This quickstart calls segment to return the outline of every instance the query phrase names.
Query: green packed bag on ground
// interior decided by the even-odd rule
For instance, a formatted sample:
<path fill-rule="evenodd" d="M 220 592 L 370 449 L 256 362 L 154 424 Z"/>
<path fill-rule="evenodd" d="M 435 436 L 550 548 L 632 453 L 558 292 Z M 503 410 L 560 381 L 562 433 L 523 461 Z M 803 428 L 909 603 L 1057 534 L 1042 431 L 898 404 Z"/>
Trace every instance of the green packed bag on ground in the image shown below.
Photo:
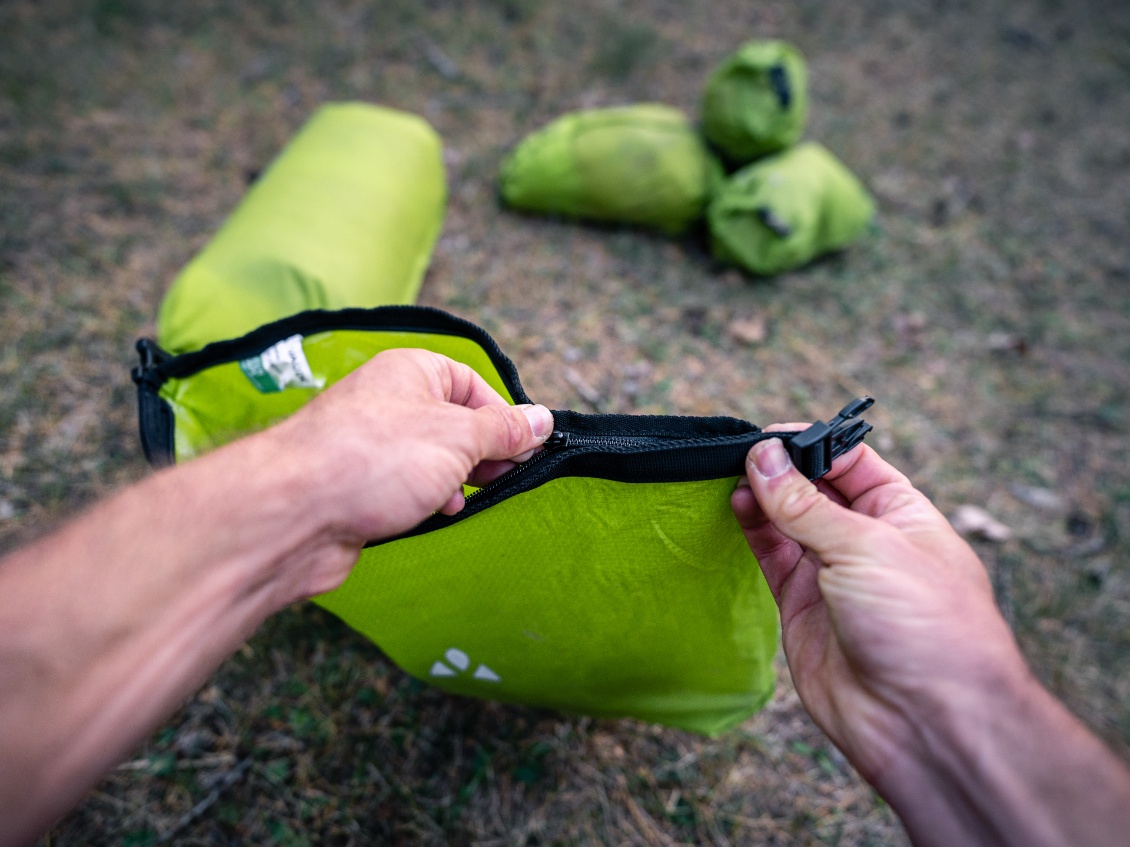
<path fill-rule="evenodd" d="M 177 353 L 198 349 L 211 342 L 240 336 L 261 325 L 306 310 L 414 303 L 443 221 L 446 193 L 441 141 L 429 125 L 417 116 L 364 103 L 327 104 L 317 111 L 258 180 L 212 240 L 179 274 L 160 307 L 157 340 L 166 350 Z"/>
<path fill-rule="evenodd" d="M 707 138 L 727 160 L 736 165 L 746 164 L 759 157 L 776 152 L 794 144 L 803 133 L 807 115 L 807 80 L 804 59 L 791 45 L 780 41 L 754 41 L 744 45 L 720 64 L 708 81 L 703 99 L 703 132 Z"/>
<path fill-rule="evenodd" d="M 827 252 L 845 247 L 863 232 L 874 212 L 874 201 L 858 179 L 823 146 L 810 142 L 761 160 L 736 172 L 711 201 L 707 216 L 713 255 L 724 261 L 734 263 L 756 274 L 770 275 L 796 268 Z"/>
<path fill-rule="evenodd" d="M 685 231 L 704 211 L 712 182 L 721 179 L 721 170 L 682 111 L 660 104 L 643 104 L 631 106 L 569 113 L 524 139 L 501 165 L 500 189 L 503 200 L 514 209 L 652 227 L 673 235 Z"/>

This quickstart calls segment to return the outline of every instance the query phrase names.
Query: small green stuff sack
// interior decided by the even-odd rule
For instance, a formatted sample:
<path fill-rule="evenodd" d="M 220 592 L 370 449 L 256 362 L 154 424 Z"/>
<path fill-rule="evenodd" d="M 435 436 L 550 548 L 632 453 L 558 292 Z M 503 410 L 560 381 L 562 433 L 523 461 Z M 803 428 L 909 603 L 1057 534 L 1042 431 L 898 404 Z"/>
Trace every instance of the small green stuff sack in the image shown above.
<path fill-rule="evenodd" d="M 157 337 L 164 348 L 177 353 L 198 349 L 211 342 L 240 336 L 261 325 L 305 310 L 413 303 L 443 221 L 446 189 L 440 139 L 427 123 L 416 116 L 363 103 L 338 103 L 321 107 L 253 186 L 210 243 L 183 269 L 161 305 Z"/>
<path fill-rule="evenodd" d="M 824 253 L 845 247 L 862 233 L 874 212 L 874 202 L 859 180 L 824 147 L 810 142 L 761 160 L 734 173 L 711 202 L 707 216 L 713 254 L 719 259 L 739 265 L 755 274 L 772 275 L 801 266 Z"/>
<path fill-rule="evenodd" d="M 753 41 L 744 45 L 720 64 L 708 81 L 703 99 L 703 133 L 732 165 L 741 165 L 794 144 L 803 133 L 807 115 L 807 80 L 804 59 L 791 45 L 781 41 Z"/>
<path fill-rule="evenodd" d="M 683 232 L 702 215 L 712 182 L 721 176 L 720 166 L 710 155 L 698 134 L 681 111 L 656 103 L 569 113 L 524 139 L 501 165 L 500 190 L 503 200 L 515 209 L 651 227 L 673 235 Z"/>
<path fill-rule="evenodd" d="M 792 433 L 767 434 L 746 421 L 723 417 L 596 415 L 557 411 L 554 431 L 541 453 L 478 491 L 469 489 L 465 508 L 456 516 L 434 515 L 406 534 L 367 545 L 346 583 L 314 600 L 375 642 L 405 671 L 453 693 L 603 716 L 629 716 L 714 735 L 740 722 L 766 702 L 773 690 L 779 614 L 760 570 L 730 510 L 729 500 L 750 446 L 763 438 L 796 436 Z M 407 346 L 432 350 L 470 365 L 510 403 L 529 403 L 515 368 L 485 332 L 468 322 L 431 308 L 391 307 L 303 313 L 198 351 L 170 358 L 151 341 L 138 342 L 144 364 L 133 373 L 138 385 L 143 446 L 153 462 L 183 461 L 288 416 L 319 392 L 383 350 Z M 811 440 L 823 468 L 859 441 L 869 427 L 862 421 Z"/>

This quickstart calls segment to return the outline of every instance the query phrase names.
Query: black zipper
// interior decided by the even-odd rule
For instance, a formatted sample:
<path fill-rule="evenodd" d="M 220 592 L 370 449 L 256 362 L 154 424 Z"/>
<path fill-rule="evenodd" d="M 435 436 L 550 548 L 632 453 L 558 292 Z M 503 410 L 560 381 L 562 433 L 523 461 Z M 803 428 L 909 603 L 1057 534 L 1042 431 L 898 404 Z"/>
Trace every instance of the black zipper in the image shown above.
<path fill-rule="evenodd" d="M 376 546 L 442 529 L 470 518 L 514 496 L 536 488 L 553 479 L 571 476 L 592 477 L 624 482 L 676 482 L 734 477 L 742 473 L 745 454 L 754 443 L 769 437 L 789 437 L 795 433 L 766 433 L 755 427 L 745 432 L 697 436 L 680 432 L 666 435 L 653 432 L 638 436 L 616 435 L 605 436 L 555 430 L 547 439 L 541 451 L 468 496 L 462 510 L 455 515 L 434 514 L 415 528 L 396 537 L 370 542 L 367 546 Z M 701 461 L 686 464 L 685 457 L 697 450 Z"/>
<path fill-rule="evenodd" d="M 855 448 L 872 428 L 858 416 L 874 403 L 871 397 L 853 400 L 828 422 L 817 421 L 806 431 L 766 432 L 744 421 L 730 418 L 700 418 L 587 415 L 571 412 L 553 412 L 558 427 L 564 422 L 581 429 L 601 427 L 616 429 L 636 428 L 640 435 L 599 435 L 558 428 L 551 433 L 540 452 L 467 497 L 463 509 L 454 516 L 435 514 L 408 532 L 365 545 L 375 546 L 442 529 L 469 518 L 513 496 L 531 490 L 555 478 L 577 476 L 624 482 L 670 483 L 732 478 L 744 473 L 747 450 L 763 439 L 782 438 L 797 468 L 812 480 L 827 472 L 833 459 Z M 707 434 L 695 434 L 694 428 L 713 430 Z"/>
<path fill-rule="evenodd" d="M 622 436 L 597 436 L 554 430 L 544 443 L 542 449 L 528 460 L 518 465 L 466 497 L 466 504 L 476 504 L 481 500 L 492 497 L 519 478 L 536 469 L 537 465 L 559 451 L 570 449 L 583 449 L 617 453 L 646 452 L 662 449 L 684 449 L 688 447 L 732 443 L 739 438 L 745 439 L 758 433 L 752 433 L 742 436 L 726 435 L 695 437 L 689 438 L 683 435 L 675 435 L 668 437 L 652 435 L 638 437 Z M 787 437 L 796 433 L 773 434 Z"/>

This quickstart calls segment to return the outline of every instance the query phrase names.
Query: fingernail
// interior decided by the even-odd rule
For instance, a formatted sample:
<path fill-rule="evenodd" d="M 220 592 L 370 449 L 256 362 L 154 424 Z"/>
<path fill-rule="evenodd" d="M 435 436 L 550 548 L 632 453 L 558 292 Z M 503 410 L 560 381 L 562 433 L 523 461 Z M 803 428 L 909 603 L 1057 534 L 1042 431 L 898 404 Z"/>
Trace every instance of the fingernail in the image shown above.
<path fill-rule="evenodd" d="M 541 405 L 523 405 L 518 407 L 527 418 L 534 436 L 543 440 L 554 430 L 554 419 L 549 409 Z"/>
<path fill-rule="evenodd" d="M 781 440 L 774 438 L 755 446 L 750 455 L 750 461 L 757 473 L 764 478 L 771 479 L 786 473 L 791 467 L 790 459 Z"/>

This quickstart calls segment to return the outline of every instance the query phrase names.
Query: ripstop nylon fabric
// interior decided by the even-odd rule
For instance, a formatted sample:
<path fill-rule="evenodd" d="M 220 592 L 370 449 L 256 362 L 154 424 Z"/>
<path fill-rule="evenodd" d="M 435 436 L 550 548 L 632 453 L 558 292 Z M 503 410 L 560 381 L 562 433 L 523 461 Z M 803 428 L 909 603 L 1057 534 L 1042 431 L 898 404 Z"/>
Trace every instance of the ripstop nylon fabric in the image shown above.
<path fill-rule="evenodd" d="M 728 729 L 762 706 L 774 689 L 773 661 L 777 640 L 777 611 L 762 575 L 728 508 L 735 478 L 687 483 L 627 483 L 569 476 L 552 481 L 443 530 L 366 549 L 344 586 L 315 600 L 376 642 L 402 669 L 455 693 L 606 716 L 630 716 L 709 734 Z M 455 648 L 471 660 L 463 670 L 444 659 Z M 474 673 L 481 664 L 498 680 Z"/>
<path fill-rule="evenodd" d="M 259 326 L 305 310 L 413 303 L 443 221 L 446 191 L 440 138 L 423 119 L 406 113 L 362 103 L 340 103 L 321 106 L 256 183 L 208 245 L 181 271 L 162 303 L 158 319 L 158 342 L 174 354 L 199 349 L 209 342 L 238 337 Z"/>
<path fill-rule="evenodd" d="M 702 214 L 712 186 L 723 177 L 720 165 L 715 161 L 682 111 L 660 104 L 641 104 L 623 107 L 587 110 L 566 114 L 525 138 L 505 160 L 500 172 L 500 193 L 509 206 L 527 211 L 559 214 L 599 221 L 612 221 L 653 227 L 674 235 L 684 231 Z"/>
<path fill-rule="evenodd" d="M 797 142 L 804 131 L 808 106 L 806 65 L 800 53 L 788 43 L 781 41 L 751 41 L 725 59 L 711 75 L 704 91 L 702 113 L 704 134 L 729 162 L 736 165 L 745 164 L 761 156 L 779 151 Z"/>
<path fill-rule="evenodd" d="M 824 147 L 811 141 L 753 163 L 735 173 L 715 196 L 707 211 L 713 255 L 721 260 L 733 262 L 757 274 L 770 275 L 797 267 L 828 251 L 843 248 L 863 232 L 874 211 L 874 202 L 859 180 Z"/>

